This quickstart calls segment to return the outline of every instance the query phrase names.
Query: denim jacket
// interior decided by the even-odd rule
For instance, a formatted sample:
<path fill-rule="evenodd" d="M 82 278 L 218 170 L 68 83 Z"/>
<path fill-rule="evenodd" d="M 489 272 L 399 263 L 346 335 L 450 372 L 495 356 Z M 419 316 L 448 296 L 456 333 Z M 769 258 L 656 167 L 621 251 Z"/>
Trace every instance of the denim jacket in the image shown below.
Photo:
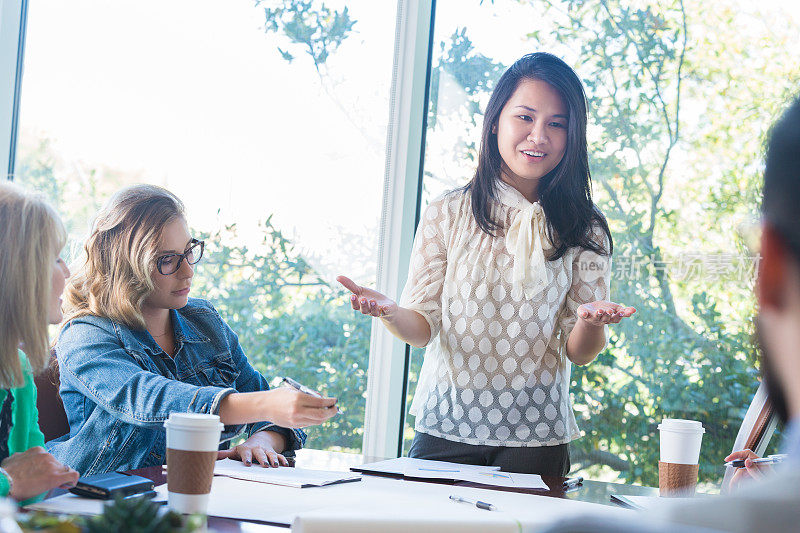
<path fill-rule="evenodd" d="M 85 475 L 127 470 L 164 464 L 166 455 L 166 434 L 163 424 L 171 412 L 219 413 L 221 400 L 231 393 L 269 390 L 267 380 L 251 366 L 243 352 L 236 335 L 206 300 L 190 298 L 185 308 L 170 310 L 177 348 L 173 359 L 165 353 L 146 330 L 135 330 L 106 318 L 86 316 L 71 320 L 61 331 L 55 347 L 60 371 L 60 391 L 70 426 L 70 433 L 47 443 L 48 450 L 61 461 Z M 261 430 L 274 431 L 286 436 L 288 456 L 303 445 L 306 436 L 301 430 L 281 428 L 267 421 L 252 424 L 224 426 L 223 439 L 242 434 L 249 436 Z"/>

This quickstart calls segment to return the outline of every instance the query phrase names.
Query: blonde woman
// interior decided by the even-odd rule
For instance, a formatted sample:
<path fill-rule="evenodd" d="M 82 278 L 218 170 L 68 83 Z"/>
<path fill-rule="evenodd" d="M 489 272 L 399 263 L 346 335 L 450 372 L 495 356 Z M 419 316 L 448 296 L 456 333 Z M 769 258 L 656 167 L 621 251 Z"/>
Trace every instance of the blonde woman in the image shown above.
<path fill-rule="evenodd" d="M 65 241 L 65 232 L 58 216 L 48 204 L 7 182 L 0 182 L 0 407 L 0 496 L 9 496 L 19 500 L 29 499 L 56 487 L 74 485 L 78 477 L 77 472 L 63 465 L 43 449 L 44 437 L 39 428 L 33 374 L 43 369 L 49 360 L 47 323 L 59 323 L 61 319 L 61 295 L 69 272 L 59 255 Z"/>
<path fill-rule="evenodd" d="M 247 442 L 221 455 L 269 466 L 287 465 L 286 457 L 302 446 L 305 436 L 298 428 L 322 423 L 337 412 L 334 398 L 317 398 L 288 388 L 269 389 L 267 380 L 250 365 L 234 333 L 208 301 L 189 297 L 195 264 L 202 258 L 204 243 L 191 237 L 180 200 L 164 188 L 139 184 L 117 192 L 99 214 L 85 248 L 87 261 L 69 281 L 65 301 L 66 317 L 56 344 L 61 380 L 60 392 L 68 415 L 70 434 L 49 444 L 52 454 L 85 475 L 164 464 L 166 451 L 163 423 L 172 411 L 218 414 L 226 427 L 222 437 L 246 434 Z"/>

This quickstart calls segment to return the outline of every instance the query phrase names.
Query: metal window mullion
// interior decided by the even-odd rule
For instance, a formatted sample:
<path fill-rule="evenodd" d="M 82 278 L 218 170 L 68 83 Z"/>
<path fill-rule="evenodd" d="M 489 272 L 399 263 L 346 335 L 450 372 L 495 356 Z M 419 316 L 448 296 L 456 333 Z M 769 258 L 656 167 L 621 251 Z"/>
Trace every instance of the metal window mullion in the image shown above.
<path fill-rule="evenodd" d="M 0 0 L 0 170 L 7 179 L 13 179 L 15 163 L 17 132 L 18 128 L 20 93 L 22 77 L 27 8 L 27 0 Z"/>
<path fill-rule="evenodd" d="M 430 34 L 433 22 L 433 0 L 399 0 L 398 4 L 393 75 L 391 94 L 383 204 L 379 242 L 379 255 L 376 285 L 378 290 L 394 298 L 398 298 L 406 281 L 416 222 L 419 199 L 426 105 L 427 78 L 430 54 Z M 393 337 L 385 328 L 375 322 L 372 329 L 369 362 L 363 450 L 364 455 L 374 457 L 395 457 L 398 453 L 398 438 L 403 422 L 405 379 L 406 345 Z"/>

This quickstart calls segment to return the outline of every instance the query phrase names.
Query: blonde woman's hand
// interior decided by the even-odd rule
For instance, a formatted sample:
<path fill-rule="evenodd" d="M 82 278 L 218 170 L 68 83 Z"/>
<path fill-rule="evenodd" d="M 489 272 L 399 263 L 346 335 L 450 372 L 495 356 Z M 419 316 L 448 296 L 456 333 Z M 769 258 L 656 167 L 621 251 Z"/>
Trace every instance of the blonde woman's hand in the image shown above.
<path fill-rule="evenodd" d="M 374 317 L 381 318 L 391 321 L 397 313 L 398 307 L 397 303 L 381 293 L 372 289 L 358 285 L 346 276 L 340 275 L 335 279 L 352 293 L 350 300 L 353 309 L 361 312 L 362 314 Z"/>
<path fill-rule="evenodd" d="M 288 387 L 278 387 L 262 393 L 269 396 L 271 414 L 269 420 L 279 426 L 289 428 L 301 428 L 321 424 L 337 414 L 336 398 L 316 397 Z"/>
<path fill-rule="evenodd" d="M 235 460 L 239 460 L 247 466 L 250 466 L 255 461 L 263 467 L 268 467 L 289 466 L 288 460 L 280 453 L 276 450 L 285 448 L 285 440 L 283 436 L 271 431 L 260 431 L 254 434 L 243 443 L 231 449 L 218 452 L 218 459 L 229 458 Z M 281 441 L 282 445 L 276 446 L 276 441 Z"/>
<path fill-rule="evenodd" d="M 263 421 L 269 421 L 278 426 L 286 428 L 301 428 L 321 424 L 337 414 L 336 398 L 322 398 L 303 393 L 291 388 L 283 387 L 278 387 L 271 390 L 230 394 L 224 398 L 220 404 L 219 417 L 225 425 L 246 424 Z"/>
<path fill-rule="evenodd" d="M 74 486 L 79 478 L 78 472 L 69 467 L 62 464 L 42 447 L 37 446 L 23 452 L 16 453 L 7 458 L 0 464 L 10 475 L 12 482 L 12 490 L 9 496 L 19 501 L 25 500 L 58 487 L 67 488 Z"/>
<path fill-rule="evenodd" d="M 578 317 L 588 323 L 595 326 L 601 326 L 612 323 L 614 324 L 618 323 L 624 318 L 630 317 L 636 312 L 635 308 L 607 301 L 596 301 L 590 303 L 579 305 L 577 312 Z"/>

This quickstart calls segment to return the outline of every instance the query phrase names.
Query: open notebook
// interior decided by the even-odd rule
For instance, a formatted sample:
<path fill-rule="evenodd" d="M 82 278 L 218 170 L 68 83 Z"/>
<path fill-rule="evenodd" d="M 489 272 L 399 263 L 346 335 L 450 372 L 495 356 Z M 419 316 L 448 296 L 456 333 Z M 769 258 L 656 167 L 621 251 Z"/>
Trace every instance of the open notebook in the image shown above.
<path fill-rule="evenodd" d="M 213 474 L 244 480 L 300 488 L 317 487 L 339 483 L 360 481 L 361 475 L 345 472 L 327 471 L 288 467 L 266 468 L 255 463 L 251 466 L 246 466 L 242 462 L 229 459 L 225 459 L 216 462 Z"/>

